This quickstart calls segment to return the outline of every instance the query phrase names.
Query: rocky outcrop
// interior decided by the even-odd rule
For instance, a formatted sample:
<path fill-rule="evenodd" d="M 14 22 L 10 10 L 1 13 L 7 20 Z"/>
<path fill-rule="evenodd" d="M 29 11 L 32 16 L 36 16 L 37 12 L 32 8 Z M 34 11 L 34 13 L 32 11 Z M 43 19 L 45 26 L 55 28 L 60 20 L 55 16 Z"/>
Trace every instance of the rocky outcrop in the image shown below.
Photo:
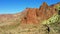
<path fill-rule="evenodd" d="M 23 17 L 22 22 L 25 23 L 33 23 L 31 22 L 35 23 L 38 23 L 36 11 L 38 10 L 35 8 L 26 8 L 29 10 L 25 12 L 27 12 L 27 14 Z"/>
<path fill-rule="evenodd" d="M 45 2 L 39 7 L 41 8 L 27 8 L 26 14 L 25 15 L 22 19 L 22 23 L 29 23 L 32 24 L 30 23 L 35 24 L 40 23 L 44 20 L 47 20 L 48 19 L 53 15 L 57 13 L 54 7 L 48 6 Z"/>

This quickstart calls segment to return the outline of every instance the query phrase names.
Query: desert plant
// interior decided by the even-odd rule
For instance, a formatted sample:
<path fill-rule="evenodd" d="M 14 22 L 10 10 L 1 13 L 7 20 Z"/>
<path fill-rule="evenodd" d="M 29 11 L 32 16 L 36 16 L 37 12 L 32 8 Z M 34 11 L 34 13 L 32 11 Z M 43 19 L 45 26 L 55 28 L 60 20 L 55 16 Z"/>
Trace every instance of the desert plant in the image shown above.
<path fill-rule="evenodd" d="M 56 6 L 55 8 L 57 9 L 58 13 L 59 14 L 55 14 L 47 20 L 43 21 L 42 24 L 47 25 L 45 26 L 49 28 L 47 29 L 49 34 L 50 31 L 51 29 L 53 33 L 56 34 L 57 34 L 54 29 L 50 26 L 50 24 L 57 23 L 59 20 L 60 22 L 60 17 L 59 19 L 60 15 L 60 6 Z"/>

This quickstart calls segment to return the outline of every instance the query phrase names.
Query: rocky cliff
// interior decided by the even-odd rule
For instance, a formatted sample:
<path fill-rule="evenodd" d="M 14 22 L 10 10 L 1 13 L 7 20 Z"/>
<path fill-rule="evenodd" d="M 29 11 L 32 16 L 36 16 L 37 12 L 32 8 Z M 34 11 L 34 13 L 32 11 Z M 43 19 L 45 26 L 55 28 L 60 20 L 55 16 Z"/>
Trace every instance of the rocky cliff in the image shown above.
<path fill-rule="evenodd" d="M 56 8 L 49 6 L 44 2 L 40 7 L 41 8 L 27 8 L 26 11 L 27 9 L 26 14 L 22 19 L 22 23 L 31 23 L 35 24 L 40 23 L 45 20 L 49 19 L 49 18 L 53 16 L 51 15 L 57 14 L 57 11 L 55 10 Z"/>

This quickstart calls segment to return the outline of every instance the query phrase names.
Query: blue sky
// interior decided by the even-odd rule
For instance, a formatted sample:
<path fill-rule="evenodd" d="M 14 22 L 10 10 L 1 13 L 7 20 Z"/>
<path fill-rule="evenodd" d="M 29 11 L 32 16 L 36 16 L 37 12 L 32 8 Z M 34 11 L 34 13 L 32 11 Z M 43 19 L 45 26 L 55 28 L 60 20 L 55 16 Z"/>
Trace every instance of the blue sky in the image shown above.
<path fill-rule="evenodd" d="M 17 13 L 22 11 L 26 8 L 39 8 L 42 3 L 45 2 L 49 5 L 54 4 L 60 2 L 60 0 L 0 0 L 0 14 L 12 14 Z"/>

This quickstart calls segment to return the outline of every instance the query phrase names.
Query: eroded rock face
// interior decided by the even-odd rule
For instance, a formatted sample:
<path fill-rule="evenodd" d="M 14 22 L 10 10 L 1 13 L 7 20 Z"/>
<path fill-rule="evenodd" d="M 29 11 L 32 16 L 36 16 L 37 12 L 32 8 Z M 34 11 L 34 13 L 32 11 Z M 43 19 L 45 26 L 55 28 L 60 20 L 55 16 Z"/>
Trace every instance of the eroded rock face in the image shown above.
<path fill-rule="evenodd" d="M 26 8 L 29 10 L 25 11 L 28 13 L 22 18 L 22 23 L 30 23 L 35 24 L 40 23 L 44 20 L 46 20 L 50 18 L 51 17 L 53 17 L 51 16 L 57 13 L 54 7 L 49 6 L 44 2 L 41 6 L 40 8 Z"/>
<path fill-rule="evenodd" d="M 35 8 L 27 8 L 28 10 L 26 15 L 23 19 L 22 22 L 29 23 L 33 23 L 31 22 L 35 23 L 38 23 L 36 11 L 38 10 Z"/>
<path fill-rule="evenodd" d="M 31 9 L 30 8 L 28 12 L 27 13 L 27 23 L 38 23 L 36 11 L 38 10 L 35 8 Z"/>

